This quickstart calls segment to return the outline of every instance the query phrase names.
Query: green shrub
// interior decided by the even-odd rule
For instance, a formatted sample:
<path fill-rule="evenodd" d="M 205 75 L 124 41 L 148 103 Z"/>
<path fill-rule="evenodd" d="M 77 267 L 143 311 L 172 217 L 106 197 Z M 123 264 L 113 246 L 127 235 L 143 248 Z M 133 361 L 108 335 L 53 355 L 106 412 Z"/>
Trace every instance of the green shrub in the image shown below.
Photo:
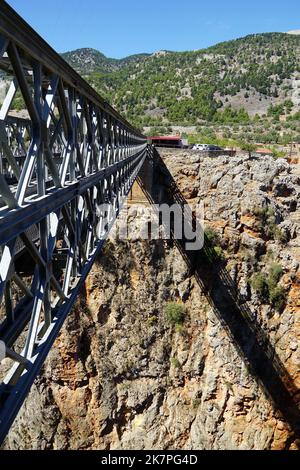
<path fill-rule="evenodd" d="M 283 287 L 279 286 L 279 287 L 274 288 L 270 291 L 269 295 L 269 299 L 271 303 L 276 310 L 280 312 L 284 307 L 286 302 L 286 293 Z"/>
<path fill-rule="evenodd" d="M 219 261 L 224 261 L 225 259 L 225 255 L 223 249 L 219 246 L 215 246 L 214 248 L 214 252 L 216 256 Z"/>
<path fill-rule="evenodd" d="M 206 262 L 207 261 L 211 264 L 216 261 L 224 261 L 225 259 L 225 255 L 223 250 L 220 245 L 220 239 L 218 234 L 213 228 L 209 227 L 207 227 L 204 232 L 205 236 L 206 246 L 207 249 L 205 254 L 206 258 Z"/>
<path fill-rule="evenodd" d="M 264 224 L 269 222 L 271 217 L 272 218 L 273 218 L 275 214 L 275 210 L 272 207 L 266 206 L 262 207 L 258 207 L 254 208 L 253 212 L 256 217 Z"/>
<path fill-rule="evenodd" d="M 270 222 L 268 223 L 267 221 L 267 224 L 264 229 L 263 232 L 265 234 L 271 239 L 276 240 L 282 243 L 282 244 L 286 244 L 288 241 L 288 239 L 286 235 L 275 223 Z"/>
<path fill-rule="evenodd" d="M 261 236 L 263 236 L 269 239 L 277 240 L 283 243 L 285 243 L 288 241 L 285 235 L 276 224 L 275 210 L 272 207 L 266 206 L 262 207 L 254 208 L 253 213 L 258 219 L 258 225 L 257 227 Z"/>
<path fill-rule="evenodd" d="M 241 142 L 240 145 L 241 150 L 248 152 L 249 157 L 253 156 L 252 155 L 256 150 L 257 146 L 254 144 L 247 142 Z"/>
<path fill-rule="evenodd" d="M 178 369 L 182 367 L 182 365 L 176 357 L 172 357 L 170 360 L 171 363 L 173 367 L 177 368 Z"/>
<path fill-rule="evenodd" d="M 197 398 L 193 400 L 192 403 L 193 408 L 196 409 L 201 405 L 201 399 Z"/>
<path fill-rule="evenodd" d="M 250 284 L 251 286 L 261 299 L 265 298 L 267 294 L 267 286 L 266 277 L 261 273 L 255 273 L 250 280 Z"/>
<path fill-rule="evenodd" d="M 283 244 L 289 243 L 287 242 L 289 241 L 288 236 L 278 227 L 276 225 L 273 234 L 273 239 L 278 241 Z"/>
<path fill-rule="evenodd" d="M 182 335 L 183 337 L 186 333 L 186 331 L 184 327 L 181 323 L 177 323 L 175 326 L 176 332 Z"/>
<path fill-rule="evenodd" d="M 219 244 L 219 242 L 220 242 L 218 233 L 212 228 L 211 227 L 207 227 L 206 229 L 205 227 L 204 233 L 207 241 L 210 245 L 211 246 L 215 246 Z"/>
<path fill-rule="evenodd" d="M 265 260 L 266 262 L 270 262 L 274 260 L 274 254 L 273 250 L 269 248 L 266 253 L 265 256 Z"/>
<path fill-rule="evenodd" d="M 273 263 L 270 268 L 268 277 L 267 282 L 269 290 L 271 290 L 277 287 L 277 285 L 281 278 L 283 274 L 283 270 L 280 264 Z"/>
<path fill-rule="evenodd" d="M 181 325 L 184 321 L 184 306 L 175 302 L 171 302 L 166 305 L 164 312 L 166 318 L 169 323 L 177 325 Z"/>
<path fill-rule="evenodd" d="M 280 158 L 284 158 L 288 155 L 287 154 L 286 152 L 277 150 L 275 147 L 273 147 L 270 149 L 273 153 L 273 156 L 275 159 Z"/>
<path fill-rule="evenodd" d="M 240 252 L 244 261 L 249 264 L 253 266 L 256 264 L 257 260 L 253 251 L 244 247 L 241 247 Z"/>
<path fill-rule="evenodd" d="M 11 109 L 19 111 L 26 109 L 26 105 L 25 104 L 24 99 L 20 91 L 21 90 L 18 90 L 13 100 L 11 107 Z"/>
<path fill-rule="evenodd" d="M 286 293 L 284 288 L 278 285 L 279 282 L 283 274 L 283 268 L 278 264 L 274 263 L 270 266 L 269 271 L 267 276 L 262 273 L 257 273 L 252 276 L 250 280 L 250 285 L 256 292 L 261 300 L 269 302 L 276 310 L 281 311 L 285 305 L 286 299 Z"/>

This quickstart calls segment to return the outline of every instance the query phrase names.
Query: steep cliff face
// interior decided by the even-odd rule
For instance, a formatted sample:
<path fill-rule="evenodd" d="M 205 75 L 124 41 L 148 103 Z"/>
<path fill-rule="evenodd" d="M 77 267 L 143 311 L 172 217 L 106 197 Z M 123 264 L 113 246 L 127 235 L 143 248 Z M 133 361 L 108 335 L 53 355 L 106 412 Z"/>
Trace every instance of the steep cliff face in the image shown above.
<path fill-rule="evenodd" d="M 87 280 L 86 288 L 69 318 L 47 361 L 42 375 L 36 382 L 5 444 L 6 448 L 106 449 L 297 449 L 298 441 L 300 369 L 300 280 L 299 181 L 298 170 L 282 160 L 274 160 L 268 157 L 258 160 L 244 156 L 234 157 L 203 158 L 191 152 L 162 151 L 162 159 L 170 173 L 165 180 L 173 182 L 190 203 L 205 201 L 205 223 L 218 241 L 214 247 L 218 260 L 212 265 L 203 265 L 193 274 L 175 245 L 170 241 L 109 241 Z M 182 326 L 175 326 L 167 322 L 164 312 L 165 306 L 172 301 L 184 303 L 185 319 Z M 231 310 L 228 280 L 240 296 Z M 238 320 L 229 315 L 240 315 L 242 319 L 249 314 L 244 331 L 240 331 Z M 276 287 L 269 279 L 277 265 Z M 209 282 L 201 280 L 201 273 L 206 269 Z M 262 287 L 257 281 L 260 272 Z"/>

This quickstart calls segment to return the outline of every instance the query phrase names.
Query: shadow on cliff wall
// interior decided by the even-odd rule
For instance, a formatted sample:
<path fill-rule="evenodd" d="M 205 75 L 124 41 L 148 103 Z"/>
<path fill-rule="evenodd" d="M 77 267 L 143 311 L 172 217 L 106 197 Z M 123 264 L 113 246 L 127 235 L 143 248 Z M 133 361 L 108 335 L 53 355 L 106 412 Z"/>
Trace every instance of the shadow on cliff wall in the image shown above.
<path fill-rule="evenodd" d="M 291 435 L 285 445 L 288 450 L 293 441 L 300 450 L 300 411 L 299 407 L 300 391 L 295 385 L 291 377 L 275 351 L 266 333 L 255 321 L 255 316 L 246 301 L 240 294 L 236 285 L 220 261 L 206 237 L 203 249 L 198 251 L 186 251 L 185 246 L 186 240 L 178 240 L 173 237 L 174 242 L 201 288 L 213 310 L 233 341 L 240 355 L 246 362 L 252 374 L 261 385 L 267 397 L 272 400 L 275 409 L 279 411 L 291 428 Z M 154 169 L 154 175 L 155 183 L 151 190 L 144 186 L 142 176 L 138 181 L 148 200 L 154 204 L 166 203 L 171 205 L 177 203 L 183 207 L 187 202 L 181 192 L 163 160 L 154 148 L 151 156 Z M 156 191 L 159 186 L 160 191 Z"/>

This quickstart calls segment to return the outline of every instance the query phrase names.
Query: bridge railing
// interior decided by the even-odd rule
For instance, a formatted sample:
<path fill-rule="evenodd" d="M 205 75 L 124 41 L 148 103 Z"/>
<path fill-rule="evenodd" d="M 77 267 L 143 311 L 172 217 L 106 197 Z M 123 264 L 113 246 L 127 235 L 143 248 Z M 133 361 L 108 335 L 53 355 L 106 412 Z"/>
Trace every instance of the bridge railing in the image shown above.
<path fill-rule="evenodd" d="M 0 68 L 8 89 L 0 109 L 0 351 L 2 382 L 0 389 L 0 441 L 2 441 L 22 404 L 83 284 L 92 265 L 98 254 L 147 155 L 147 143 L 145 138 L 107 103 L 41 38 L 2 0 L 0 4 Z M 22 117 L 11 114 L 17 100 L 23 104 Z"/>

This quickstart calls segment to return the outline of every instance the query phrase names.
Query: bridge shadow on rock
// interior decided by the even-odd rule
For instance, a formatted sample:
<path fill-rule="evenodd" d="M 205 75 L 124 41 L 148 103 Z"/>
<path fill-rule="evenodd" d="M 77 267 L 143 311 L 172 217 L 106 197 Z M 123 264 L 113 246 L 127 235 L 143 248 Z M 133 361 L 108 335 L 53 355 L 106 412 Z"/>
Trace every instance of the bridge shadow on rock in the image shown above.
<path fill-rule="evenodd" d="M 193 274 L 211 307 L 237 348 L 239 354 L 246 363 L 253 376 L 261 386 L 267 398 L 271 400 L 276 411 L 280 413 L 280 417 L 286 421 L 290 428 L 290 435 L 284 447 L 288 450 L 293 442 L 300 450 L 300 391 L 295 385 L 291 377 L 277 354 L 266 333 L 255 320 L 255 314 L 241 295 L 235 283 L 230 276 L 208 240 L 204 235 L 204 247 L 197 251 L 187 251 L 185 247 L 187 239 L 178 240 L 173 235 L 173 241 L 186 262 L 191 274 Z M 154 167 L 155 183 L 151 190 L 144 185 L 142 176 L 138 181 L 148 200 L 153 204 L 179 204 L 182 208 L 188 204 L 178 187 L 176 182 L 158 153 L 154 148 L 152 156 L 152 163 Z M 196 222 L 194 218 L 193 227 Z"/>

